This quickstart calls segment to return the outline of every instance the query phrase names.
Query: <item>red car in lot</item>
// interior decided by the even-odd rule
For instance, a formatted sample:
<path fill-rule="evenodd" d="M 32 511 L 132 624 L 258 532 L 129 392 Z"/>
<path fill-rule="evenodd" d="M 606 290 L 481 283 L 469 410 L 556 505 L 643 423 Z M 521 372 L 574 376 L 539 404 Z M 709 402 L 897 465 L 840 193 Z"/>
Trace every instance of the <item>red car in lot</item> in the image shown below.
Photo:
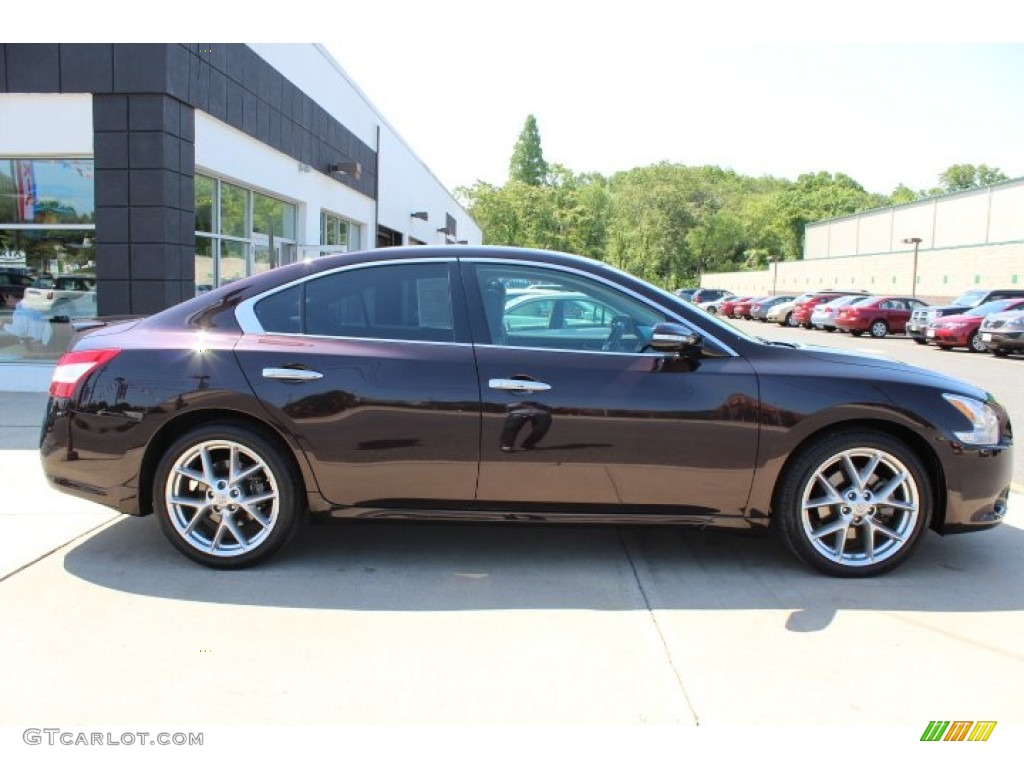
<path fill-rule="evenodd" d="M 730 316 L 737 319 L 751 319 L 751 312 L 753 305 L 762 300 L 771 297 L 757 296 L 753 296 L 734 303 L 732 309 Z"/>
<path fill-rule="evenodd" d="M 862 293 L 867 296 L 863 291 L 830 290 L 817 293 L 806 299 L 795 304 L 792 314 L 791 325 L 795 327 L 799 325 L 808 329 L 812 328 L 811 315 L 815 307 L 822 303 L 830 301 L 843 296 Z"/>
<path fill-rule="evenodd" d="M 927 303 L 915 298 L 902 296 L 881 296 L 873 299 L 866 299 L 854 305 L 840 308 L 835 319 L 836 328 L 849 332 L 853 335 L 859 336 L 866 332 L 876 338 L 882 338 L 891 333 L 903 333 L 913 310 L 927 306 Z"/>
<path fill-rule="evenodd" d="M 750 300 L 752 297 L 742 296 L 734 296 L 719 300 L 717 308 L 712 312 L 710 306 L 707 310 L 713 314 L 719 314 L 725 317 L 731 317 L 734 308 L 737 303 Z"/>
<path fill-rule="evenodd" d="M 1024 298 L 1013 298 L 989 302 L 962 314 L 945 316 L 937 318 L 928 325 L 925 333 L 927 343 L 934 344 L 943 349 L 951 349 L 957 347 L 964 347 L 973 352 L 987 352 L 987 347 L 981 337 L 979 330 L 985 316 L 995 313 L 1024 308 Z"/>

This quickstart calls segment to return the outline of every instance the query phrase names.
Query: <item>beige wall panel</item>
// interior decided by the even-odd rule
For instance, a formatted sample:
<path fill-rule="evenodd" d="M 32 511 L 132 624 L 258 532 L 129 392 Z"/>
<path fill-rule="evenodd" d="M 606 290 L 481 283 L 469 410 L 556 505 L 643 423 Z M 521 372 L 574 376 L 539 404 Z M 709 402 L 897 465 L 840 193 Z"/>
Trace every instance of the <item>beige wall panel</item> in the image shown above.
<path fill-rule="evenodd" d="M 920 245 L 922 249 L 932 247 L 935 209 L 935 201 L 927 201 L 919 203 L 900 207 L 893 209 L 894 220 L 892 229 L 893 235 L 893 243 L 892 247 L 893 251 L 912 250 L 912 246 L 907 245 L 902 242 L 905 238 L 919 237 L 923 240 Z"/>
<path fill-rule="evenodd" d="M 936 201 L 934 247 L 971 246 L 986 243 L 989 196 L 990 192 L 986 189 L 976 193 L 961 195 Z"/>
<path fill-rule="evenodd" d="M 999 243 L 1015 240 L 1024 240 L 1024 183 L 1017 185 L 994 188 L 992 193 L 988 243 Z"/>
<path fill-rule="evenodd" d="M 826 223 L 824 224 L 808 225 L 805 230 L 805 243 L 804 250 L 805 252 L 804 259 L 828 258 L 828 248 L 830 224 Z"/>
<path fill-rule="evenodd" d="M 859 217 L 858 254 L 875 254 L 892 250 L 891 239 L 892 233 L 893 215 L 892 208 L 878 212 L 865 214 Z"/>
<path fill-rule="evenodd" d="M 831 222 L 831 228 L 829 248 L 829 256 L 833 257 L 854 255 L 858 253 L 857 245 L 858 241 L 858 218 L 852 217 Z"/>

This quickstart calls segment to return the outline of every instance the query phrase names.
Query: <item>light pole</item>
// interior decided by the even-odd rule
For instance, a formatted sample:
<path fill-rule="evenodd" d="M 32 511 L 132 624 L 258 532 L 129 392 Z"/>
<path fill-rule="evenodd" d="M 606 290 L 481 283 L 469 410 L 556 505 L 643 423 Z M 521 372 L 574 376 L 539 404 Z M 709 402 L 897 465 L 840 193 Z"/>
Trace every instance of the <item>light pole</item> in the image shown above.
<path fill-rule="evenodd" d="M 918 237 L 910 237 L 902 239 L 904 244 L 913 244 L 914 248 L 913 257 L 912 290 L 912 298 L 916 298 L 917 264 L 918 266 L 918 251 L 919 245 L 922 241 L 922 238 Z"/>
<path fill-rule="evenodd" d="M 773 287 L 772 294 L 773 296 L 777 295 L 778 262 L 779 256 L 775 255 L 770 256 L 773 266 Z"/>

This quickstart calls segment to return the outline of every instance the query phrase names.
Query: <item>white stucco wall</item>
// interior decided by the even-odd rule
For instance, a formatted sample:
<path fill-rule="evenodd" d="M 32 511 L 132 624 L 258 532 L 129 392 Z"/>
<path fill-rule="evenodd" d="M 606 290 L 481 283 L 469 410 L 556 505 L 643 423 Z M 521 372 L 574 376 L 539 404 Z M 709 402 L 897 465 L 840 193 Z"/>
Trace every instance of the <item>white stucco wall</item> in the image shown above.
<path fill-rule="evenodd" d="M 430 244 L 444 242 L 437 229 L 445 226 L 445 213 L 456 218 L 458 238 L 476 244 L 482 243 L 482 230 L 402 138 L 380 114 L 369 99 L 322 46 L 306 44 L 249 44 L 254 51 L 313 99 L 370 147 L 379 149 L 379 210 L 377 214 L 380 224 Z M 417 211 L 428 211 L 429 221 L 412 219 L 410 214 Z M 344 211 L 337 211 L 348 218 L 353 217 Z M 379 148 L 377 136 L 378 126 L 380 130 Z"/>
<path fill-rule="evenodd" d="M 10 156 L 45 157 L 49 156 L 68 157 L 93 156 L 92 94 L 0 94 L 0 154 Z"/>

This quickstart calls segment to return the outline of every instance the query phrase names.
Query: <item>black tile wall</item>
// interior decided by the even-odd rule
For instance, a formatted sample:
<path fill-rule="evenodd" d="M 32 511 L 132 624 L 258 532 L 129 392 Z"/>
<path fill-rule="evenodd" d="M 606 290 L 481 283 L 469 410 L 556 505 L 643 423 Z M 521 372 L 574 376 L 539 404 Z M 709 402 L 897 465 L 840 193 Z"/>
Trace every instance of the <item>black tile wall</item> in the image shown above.
<path fill-rule="evenodd" d="M 7 90 L 11 92 L 32 93 L 60 93 L 60 75 L 59 48 L 57 44 L 6 44 Z"/>
<path fill-rule="evenodd" d="M 63 44 L 59 47 L 60 85 L 63 93 L 107 93 L 113 90 L 113 46 L 109 44 Z"/>

